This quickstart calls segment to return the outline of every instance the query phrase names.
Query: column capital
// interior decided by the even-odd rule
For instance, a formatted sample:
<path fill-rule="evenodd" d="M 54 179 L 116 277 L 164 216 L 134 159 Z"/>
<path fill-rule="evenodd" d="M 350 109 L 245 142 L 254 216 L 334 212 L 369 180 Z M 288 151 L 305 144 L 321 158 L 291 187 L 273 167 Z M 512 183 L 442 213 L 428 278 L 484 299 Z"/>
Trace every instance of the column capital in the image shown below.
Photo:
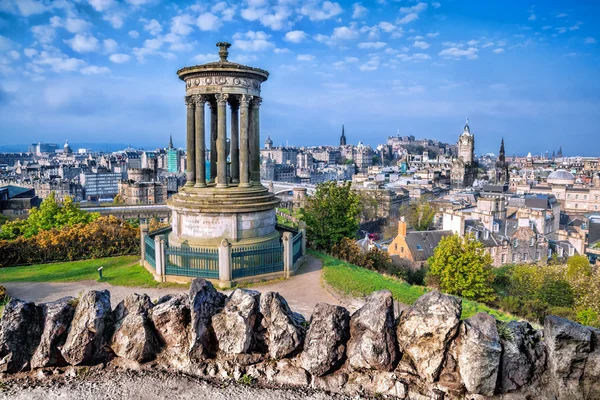
<path fill-rule="evenodd" d="M 260 107 L 262 102 L 262 98 L 257 96 L 254 96 L 251 102 L 253 107 L 255 108 L 259 108 Z"/>
<path fill-rule="evenodd" d="M 185 96 L 185 102 L 187 107 L 190 108 L 194 108 L 195 104 L 195 100 L 192 95 L 188 96 Z"/>
<path fill-rule="evenodd" d="M 195 105 L 202 106 L 206 103 L 207 100 L 205 96 L 200 94 L 196 94 L 191 96 Z"/>
<path fill-rule="evenodd" d="M 254 96 L 243 94 L 240 98 L 240 105 L 243 106 L 248 107 Z"/>
<path fill-rule="evenodd" d="M 216 97 L 218 105 L 226 105 L 229 95 L 226 93 L 220 93 L 222 94 L 217 94 Z"/>

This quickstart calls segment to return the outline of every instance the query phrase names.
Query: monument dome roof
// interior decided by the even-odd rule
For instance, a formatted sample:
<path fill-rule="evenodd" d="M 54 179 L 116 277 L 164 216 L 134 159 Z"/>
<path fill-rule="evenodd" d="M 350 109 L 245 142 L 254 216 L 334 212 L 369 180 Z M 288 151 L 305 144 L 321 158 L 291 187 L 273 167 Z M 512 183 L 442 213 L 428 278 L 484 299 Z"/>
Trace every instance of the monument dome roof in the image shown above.
<path fill-rule="evenodd" d="M 575 176 L 571 173 L 563 169 L 560 169 L 553 172 L 549 175 L 547 179 L 549 183 L 566 184 L 572 184 L 575 180 Z"/>

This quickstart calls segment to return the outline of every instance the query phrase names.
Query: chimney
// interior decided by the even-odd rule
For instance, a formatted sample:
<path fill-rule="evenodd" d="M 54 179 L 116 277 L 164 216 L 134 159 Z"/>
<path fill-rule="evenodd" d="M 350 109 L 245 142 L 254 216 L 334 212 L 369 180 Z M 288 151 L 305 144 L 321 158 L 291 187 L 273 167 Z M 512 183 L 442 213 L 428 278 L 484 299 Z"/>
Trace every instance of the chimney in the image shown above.
<path fill-rule="evenodd" d="M 406 237 L 407 227 L 404 216 L 403 215 L 400 219 L 400 220 L 398 223 L 398 236 L 405 238 Z"/>

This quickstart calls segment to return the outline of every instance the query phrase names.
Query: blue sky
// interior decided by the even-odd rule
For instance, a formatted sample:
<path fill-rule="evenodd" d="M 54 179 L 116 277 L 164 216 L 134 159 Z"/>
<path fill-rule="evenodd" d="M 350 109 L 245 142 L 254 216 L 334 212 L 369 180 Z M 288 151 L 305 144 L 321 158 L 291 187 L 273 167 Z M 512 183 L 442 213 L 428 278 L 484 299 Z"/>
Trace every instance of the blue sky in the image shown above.
<path fill-rule="evenodd" d="M 157 0 L 0 0 L 0 139 L 3 145 L 42 141 L 65 142 L 125 143 L 140 147 L 166 146 L 171 132 L 176 146 L 185 146 L 184 86 L 175 73 L 180 67 L 218 60 L 216 41 L 231 41 L 230 60 L 267 69 L 272 75 L 263 85 L 262 136 L 270 135 L 276 144 L 305 145 L 336 144 L 344 122 L 349 143 L 361 141 L 374 145 L 397 133 L 456 142 L 467 116 L 476 139 L 476 153 L 497 152 L 501 138 L 505 138 L 507 154 L 541 153 L 562 147 L 568 155 L 600 155 L 600 34 L 599 29 L 600 1 L 516 1 L 443 0 L 431 2 L 382 0 L 368 1 L 241 0 L 176 2 Z"/>

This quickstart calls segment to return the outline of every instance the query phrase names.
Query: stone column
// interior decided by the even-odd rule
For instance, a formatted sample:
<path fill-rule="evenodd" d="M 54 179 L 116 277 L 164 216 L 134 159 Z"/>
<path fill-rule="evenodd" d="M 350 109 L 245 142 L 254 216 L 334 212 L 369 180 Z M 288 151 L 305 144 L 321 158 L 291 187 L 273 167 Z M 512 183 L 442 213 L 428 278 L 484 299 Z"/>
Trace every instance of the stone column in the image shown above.
<path fill-rule="evenodd" d="M 218 188 L 224 188 L 228 187 L 227 172 L 227 164 L 226 121 L 227 116 L 226 109 L 228 94 L 217 94 L 218 114 L 217 143 L 217 178 L 216 182 Z"/>
<path fill-rule="evenodd" d="M 231 179 L 232 183 L 239 183 L 239 167 L 240 163 L 239 156 L 239 116 L 238 118 L 239 104 L 235 98 L 230 102 L 231 116 L 230 151 L 231 169 Z"/>
<path fill-rule="evenodd" d="M 289 279 L 292 275 L 293 269 L 294 268 L 293 263 L 293 237 L 292 233 L 288 232 L 284 232 L 282 236 L 283 244 L 283 250 L 284 272 L 284 277 Z"/>
<path fill-rule="evenodd" d="M 242 95 L 240 101 L 240 118 L 241 122 L 240 127 L 240 142 L 239 165 L 239 187 L 249 187 L 249 134 L 249 104 L 252 99 L 252 96 Z"/>
<path fill-rule="evenodd" d="M 164 241 L 162 241 L 160 235 L 158 235 L 154 238 L 155 244 L 155 263 L 156 275 L 158 281 L 162 281 L 163 271 L 165 270 L 164 265 L 165 260 L 164 255 L 163 245 Z"/>
<path fill-rule="evenodd" d="M 231 288 L 232 284 L 232 267 L 231 248 L 231 244 L 225 237 L 220 244 L 218 249 L 219 265 L 219 286 L 222 288 Z"/>
<path fill-rule="evenodd" d="M 203 95 L 194 95 L 195 105 L 195 146 L 196 150 L 195 179 L 195 187 L 206 187 L 206 181 L 205 160 L 206 156 L 205 133 L 205 103 L 206 101 Z"/>
<path fill-rule="evenodd" d="M 216 147 L 217 139 L 217 122 L 218 118 L 217 114 L 217 106 L 216 102 L 211 101 L 209 104 L 211 109 L 210 132 L 210 138 L 211 142 L 210 149 L 210 182 L 213 183 L 215 182 L 217 174 L 217 151 Z"/>
<path fill-rule="evenodd" d="M 190 96 L 186 96 L 185 98 L 187 109 L 187 139 L 186 143 L 187 157 L 187 181 L 185 186 L 189 187 L 194 185 L 195 181 L 195 123 L 194 118 L 195 106 L 194 99 Z"/>
<path fill-rule="evenodd" d="M 148 234 L 148 226 L 145 224 L 140 224 L 140 244 L 141 256 L 140 265 L 144 265 L 146 253 L 145 244 L 145 238 Z"/>
<path fill-rule="evenodd" d="M 260 128 L 259 113 L 260 107 L 262 100 L 260 97 L 255 97 L 252 102 L 252 119 L 251 123 L 253 127 L 253 136 L 250 145 L 252 149 L 251 156 L 251 178 L 252 184 L 260 185 Z"/>

